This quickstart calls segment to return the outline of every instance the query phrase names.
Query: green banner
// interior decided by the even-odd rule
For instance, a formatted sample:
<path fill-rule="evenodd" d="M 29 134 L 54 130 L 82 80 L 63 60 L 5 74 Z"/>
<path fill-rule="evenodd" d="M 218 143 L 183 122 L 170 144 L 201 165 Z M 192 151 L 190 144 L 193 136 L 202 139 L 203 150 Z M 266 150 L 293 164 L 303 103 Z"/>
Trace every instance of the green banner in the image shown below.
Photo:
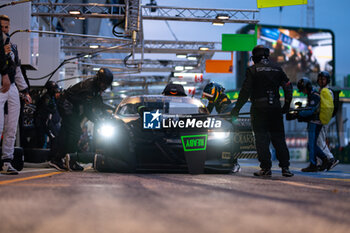
<path fill-rule="evenodd" d="M 344 90 L 340 90 L 339 96 L 340 100 L 345 100 L 350 99 L 350 90 L 346 89 L 347 90 L 343 89 Z M 239 93 L 239 91 L 232 90 L 234 91 L 228 91 L 224 93 L 228 96 L 228 97 L 230 100 L 234 100 L 238 99 Z M 293 91 L 293 98 L 305 98 L 308 97 L 304 94 L 300 92 L 298 92 L 295 88 Z M 284 97 L 284 93 L 282 89 L 280 89 L 279 92 L 281 97 Z"/>
<path fill-rule="evenodd" d="M 207 135 L 189 135 L 187 136 L 181 136 L 182 144 L 183 144 L 183 148 L 185 152 L 190 151 L 195 151 L 206 150 L 207 142 Z"/>
<path fill-rule="evenodd" d="M 257 25 L 255 25 L 255 33 L 253 34 L 222 34 L 222 50 L 225 51 L 252 51 L 253 49 L 257 44 Z"/>

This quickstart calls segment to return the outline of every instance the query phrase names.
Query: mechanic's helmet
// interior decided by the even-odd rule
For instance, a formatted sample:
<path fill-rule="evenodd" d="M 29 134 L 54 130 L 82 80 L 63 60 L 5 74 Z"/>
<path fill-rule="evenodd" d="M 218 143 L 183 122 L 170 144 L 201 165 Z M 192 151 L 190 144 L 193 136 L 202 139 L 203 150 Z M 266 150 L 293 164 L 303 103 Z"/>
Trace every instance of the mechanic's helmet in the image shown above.
<path fill-rule="evenodd" d="M 48 94 L 52 96 L 59 92 L 60 92 L 60 88 L 56 82 L 54 81 L 48 81 L 47 83 L 46 81 L 45 87 L 47 91 Z"/>
<path fill-rule="evenodd" d="M 221 93 L 225 90 L 220 84 L 212 82 L 211 82 L 205 86 L 203 92 L 202 96 L 203 98 L 207 98 L 210 101 L 216 102 L 216 101 Z"/>
<path fill-rule="evenodd" d="M 317 82 L 319 82 L 319 80 L 321 77 L 325 77 L 327 81 L 327 84 L 331 83 L 330 82 L 330 76 L 329 72 L 325 71 L 323 71 L 318 74 Z"/>
<path fill-rule="evenodd" d="M 101 90 L 103 91 L 109 87 L 111 86 L 113 79 L 113 75 L 111 71 L 109 69 L 105 68 L 102 68 L 97 72 L 96 77 L 97 83 Z"/>
<path fill-rule="evenodd" d="M 312 84 L 310 80 L 310 79 L 303 77 L 305 78 L 302 78 L 298 81 L 297 86 L 299 92 L 303 92 L 304 89 L 306 89 L 308 94 L 309 93 L 310 93 L 312 89 Z"/>
<path fill-rule="evenodd" d="M 263 58 L 268 58 L 270 54 L 270 50 L 264 46 L 262 45 L 258 45 L 254 47 L 252 51 L 252 58 L 254 62 L 254 63 L 258 63 Z"/>

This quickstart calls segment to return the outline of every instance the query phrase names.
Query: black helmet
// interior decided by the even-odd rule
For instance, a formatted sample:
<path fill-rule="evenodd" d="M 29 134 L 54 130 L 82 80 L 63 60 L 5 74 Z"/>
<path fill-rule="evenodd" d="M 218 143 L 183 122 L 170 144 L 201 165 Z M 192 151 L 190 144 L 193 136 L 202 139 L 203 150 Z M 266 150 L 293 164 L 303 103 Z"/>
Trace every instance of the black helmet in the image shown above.
<path fill-rule="evenodd" d="M 47 93 L 52 96 L 53 95 L 61 91 L 59 90 L 61 89 L 55 81 L 48 81 L 47 83 L 46 81 L 45 88 L 47 89 Z"/>
<path fill-rule="evenodd" d="M 330 76 L 329 72 L 325 71 L 323 71 L 318 74 L 317 82 L 319 82 L 319 80 L 321 77 L 325 77 L 327 81 L 327 84 L 331 83 L 330 82 Z"/>
<path fill-rule="evenodd" d="M 310 80 L 310 79 L 303 77 L 305 78 L 302 78 L 298 81 L 297 86 L 299 92 L 303 92 L 303 91 L 306 87 L 307 92 L 310 93 L 312 89 L 312 84 Z"/>
<path fill-rule="evenodd" d="M 218 83 L 210 82 L 204 88 L 202 96 L 203 98 L 207 98 L 210 102 L 211 101 L 215 102 L 218 98 L 220 94 L 224 92 L 225 89 L 219 84 Z"/>
<path fill-rule="evenodd" d="M 172 96 L 187 96 L 184 89 L 183 85 L 179 84 L 169 83 L 171 84 L 167 84 L 167 85 L 163 91 L 162 94 Z"/>
<path fill-rule="evenodd" d="M 262 45 L 258 45 L 254 47 L 252 51 L 252 58 L 254 62 L 254 63 L 258 63 L 263 57 L 268 58 L 270 53 L 270 50 L 264 46 Z"/>
<path fill-rule="evenodd" d="M 96 79 L 99 86 L 103 83 L 106 88 L 107 88 L 112 85 L 113 79 L 113 75 L 111 71 L 109 69 L 105 68 L 101 68 L 97 73 L 96 75 Z"/>

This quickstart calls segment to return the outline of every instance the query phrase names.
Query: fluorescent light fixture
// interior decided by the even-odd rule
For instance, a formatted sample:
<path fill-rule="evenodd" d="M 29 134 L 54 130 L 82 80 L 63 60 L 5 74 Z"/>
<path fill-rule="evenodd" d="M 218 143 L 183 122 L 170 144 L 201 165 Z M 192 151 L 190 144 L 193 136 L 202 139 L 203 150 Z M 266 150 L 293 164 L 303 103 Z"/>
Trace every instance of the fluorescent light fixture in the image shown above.
<path fill-rule="evenodd" d="M 95 67 L 91 70 L 95 71 L 99 71 L 101 69 L 97 67 Z"/>
<path fill-rule="evenodd" d="M 82 13 L 78 10 L 69 10 L 69 14 L 74 15 L 79 15 Z"/>
<path fill-rule="evenodd" d="M 89 48 L 94 49 L 96 49 L 100 47 L 97 45 L 90 45 Z"/>
<path fill-rule="evenodd" d="M 124 99 L 125 98 L 128 96 L 125 94 L 120 94 L 120 97 Z"/>
<path fill-rule="evenodd" d="M 174 77 L 178 77 L 189 78 L 202 77 L 203 75 L 203 73 L 174 73 Z"/>
<path fill-rule="evenodd" d="M 197 57 L 195 56 L 187 56 L 187 59 L 190 60 L 195 60 L 193 61 L 197 60 Z"/>
<path fill-rule="evenodd" d="M 186 70 L 190 70 L 195 68 L 192 66 L 185 66 L 184 69 Z"/>
<path fill-rule="evenodd" d="M 225 20 L 226 20 L 230 18 L 228 14 L 222 13 L 218 14 L 217 13 L 216 19 Z"/>
<path fill-rule="evenodd" d="M 76 17 L 76 19 L 81 20 L 85 20 L 85 17 Z"/>
<path fill-rule="evenodd" d="M 179 58 L 186 58 L 188 56 L 185 54 L 176 54 L 176 57 Z"/>
<path fill-rule="evenodd" d="M 84 58 L 91 58 L 93 56 L 89 55 L 85 55 Z"/>
<path fill-rule="evenodd" d="M 119 86 L 121 84 L 119 82 L 115 81 L 113 83 L 112 81 L 112 86 Z"/>
<path fill-rule="evenodd" d="M 199 50 L 204 51 L 208 51 L 210 49 L 207 47 L 199 47 Z"/>
<path fill-rule="evenodd" d="M 183 66 L 175 66 L 175 70 L 177 71 L 181 71 L 185 69 L 184 68 Z"/>
<path fill-rule="evenodd" d="M 217 26 L 222 26 L 226 23 L 222 22 L 220 22 L 216 21 L 218 22 L 213 22 L 212 25 Z"/>
<path fill-rule="evenodd" d="M 176 84 L 186 85 L 188 83 L 184 81 L 174 81 L 171 83 Z"/>

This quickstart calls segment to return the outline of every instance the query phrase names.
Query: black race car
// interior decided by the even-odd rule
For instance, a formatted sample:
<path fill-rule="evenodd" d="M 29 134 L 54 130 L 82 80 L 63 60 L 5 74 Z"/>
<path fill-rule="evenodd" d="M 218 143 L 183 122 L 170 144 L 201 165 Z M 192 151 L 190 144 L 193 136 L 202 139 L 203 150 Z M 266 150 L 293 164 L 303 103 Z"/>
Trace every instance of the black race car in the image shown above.
<path fill-rule="evenodd" d="M 95 125 L 97 133 L 95 144 L 98 152 L 94 160 L 95 170 L 109 172 L 125 172 L 164 171 L 173 172 L 177 171 L 184 172 L 188 171 L 193 174 L 205 172 L 227 173 L 232 170 L 234 156 L 240 156 L 245 153 L 252 154 L 256 153 L 249 117 L 240 117 L 232 124 L 230 115 L 210 115 L 204 104 L 198 99 L 185 96 L 144 95 L 125 98 L 119 105 L 110 119 L 105 119 Z"/>

